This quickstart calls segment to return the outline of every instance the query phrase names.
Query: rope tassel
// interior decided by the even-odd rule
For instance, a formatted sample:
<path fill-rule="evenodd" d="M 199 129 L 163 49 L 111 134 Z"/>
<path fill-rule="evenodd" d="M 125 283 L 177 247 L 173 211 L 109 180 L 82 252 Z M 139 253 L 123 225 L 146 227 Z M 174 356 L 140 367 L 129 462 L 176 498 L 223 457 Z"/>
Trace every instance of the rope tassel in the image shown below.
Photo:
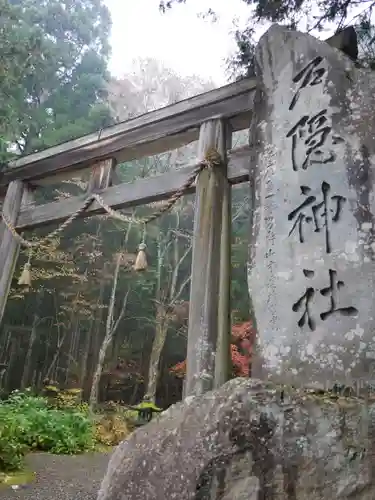
<path fill-rule="evenodd" d="M 18 281 L 18 285 L 22 285 L 28 288 L 31 287 L 31 253 L 30 251 L 29 256 L 27 263 L 25 263 L 23 270 Z"/>
<path fill-rule="evenodd" d="M 138 248 L 138 252 L 133 268 L 136 271 L 142 271 L 146 270 L 148 266 L 147 261 L 147 256 L 145 251 L 146 249 L 146 245 L 145 243 L 141 243 Z"/>

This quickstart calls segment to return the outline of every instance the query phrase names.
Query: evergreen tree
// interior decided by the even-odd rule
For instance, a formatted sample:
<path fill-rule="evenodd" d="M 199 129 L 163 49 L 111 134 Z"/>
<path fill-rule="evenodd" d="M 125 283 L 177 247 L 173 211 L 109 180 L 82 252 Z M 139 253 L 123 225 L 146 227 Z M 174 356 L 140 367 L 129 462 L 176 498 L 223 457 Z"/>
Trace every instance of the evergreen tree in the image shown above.
<path fill-rule="evenodd" d="M 111 23 L 109 13 L 102 0 L 0 0 L 1 8 L 0 49 L 0 72 L 7 75 L 0 80 L 0 111 L 6 118 L 0 130 L 0 135 L 9 143 L 16 144 L 19 153 L 26 154 L 63 142 L 109 125 L 111 121 L 106 99 L 107 73 L 107 64 L 109 53 L 108 37 Z"/>

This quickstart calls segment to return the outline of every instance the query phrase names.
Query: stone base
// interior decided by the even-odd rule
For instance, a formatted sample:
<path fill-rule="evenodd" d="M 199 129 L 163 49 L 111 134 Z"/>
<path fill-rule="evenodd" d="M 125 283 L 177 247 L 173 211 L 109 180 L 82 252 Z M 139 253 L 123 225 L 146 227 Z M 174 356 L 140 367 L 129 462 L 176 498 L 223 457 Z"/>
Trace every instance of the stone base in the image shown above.
<path fill-rule="evenodd" d="M 136 431 L 130 438 L 119 445 L 112 457 L 97 500 L 275 500 L 303 500 L 348 499 L 369 500 L 375 498 L 374 467 L 372 457 L 375 440 L 371 416 L 374 409 L 358 398 L 339 398 L 329 394 L 310 391 L 281 392 L 278 388 L 254 379 L 234 379 L 215 391 L 185 401 L 173 406 L 155 421 Z"/>

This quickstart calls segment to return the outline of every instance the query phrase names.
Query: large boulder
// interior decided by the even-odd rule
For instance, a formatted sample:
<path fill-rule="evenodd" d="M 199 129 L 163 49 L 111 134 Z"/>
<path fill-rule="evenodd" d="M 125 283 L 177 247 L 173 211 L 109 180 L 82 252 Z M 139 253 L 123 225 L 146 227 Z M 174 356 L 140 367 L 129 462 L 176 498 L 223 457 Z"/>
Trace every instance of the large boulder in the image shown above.
<path fill-rule="evenodd" d="M 172 407 L 158 418 L 137 431 L 117 447 L 111 459 L 98 496 L 98 500 L 214 500 L 271 500 L 275 499 L 296 500 L 348 499 L 369 500 L 375 498 L 374 469 L 372 451 L 374 439 L 371 408 L 363 400 L 310 390 L 281 390 L 267 383 L 252 379 L 234 379 L 215 391 L 186 400 Z"/>

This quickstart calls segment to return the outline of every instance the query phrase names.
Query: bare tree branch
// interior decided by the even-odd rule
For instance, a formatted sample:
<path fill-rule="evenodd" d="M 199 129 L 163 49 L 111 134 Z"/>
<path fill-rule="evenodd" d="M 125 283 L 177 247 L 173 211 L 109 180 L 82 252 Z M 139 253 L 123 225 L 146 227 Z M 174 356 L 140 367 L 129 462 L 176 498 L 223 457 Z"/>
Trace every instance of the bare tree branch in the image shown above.
<path fill-rule="evenodd" d="M 175 304 L 179 298 L 182 294 L 186 286 L 190 283 L 191 279 L 191 275 L 189 275 L 183 282 L 180 287 L 179 290 L 175 296 L 173 300 L 170 304 L 171 305 Z"/>
<path fill-rule="evenodd" d="M 246 208 L 248 208 L 249 198 L 250 197 L 246 197 L 243 203 L 241 203 L 241 204 L 237 210 L 237 211 L 233 217 L 232 218 L 232 222 L 235 222 L 240 216 L 244 214 Z"/>
<path fill-rule="evenodd" d="M 170 287 L 170 291 L 169 295 L 171 301 L 175 293 L 177 282 L 179 271 L 180 264 L 179 251 L 179 242 L 178 237 L 174 237 L 176 238 L 173 238 L 174 246 L 174 265 Z M 176 227 L 179 227 L 180 220 L 178 211 L 175 213 L 176 219 Z"/>
<path fill-rule="evenodd" d="M 116 297 L 117 284 L 118 280 L 120 265 L 122 261 L 122 252 L 118 252 L 116 264 L 114 274 L 113 283 L 108 311 L 106 325 L 106 334 L 111 334 L 113 335 L 119 324 L 124 314 L 126 307 L 128 296 L 130 291 L 130 287 L 125 296 L 120 314 L 116 321 L 115 326 L 113 326 L 113 316 Z M 129 222 L 125 236 L 124 241 L 124 246 L 127 244 L 131 229 L 132 225 L 132 222 Z"/>
<path fill-rule="evenodd" d="M 170 300 L 170 305 L 173 305 L 179 298 L 183 292 L 185 287 L 189 283 L 191 278 L 190 273 L 188 277 L 183 283 L 182 283 L 177 293 L 176 292 L 176 288 L 173 289 L 173 295 L 171 289 Z M 192 248 L 192 244 L 190 244 L 186 251 L 184 253 L 175 266 L 174 270 L 174 274 L 176 278 L 176 282 L 177 284 L 178 273 L 179 275 L 180 267 L 183 262 L 189 254 Z"/>
<path fill-rule="evenodd" d="M 113 282 L 108 310 L 106 324 L 106 336 L 109 336 L 112 330 L 113 318 L 113 314 L 115 302 L 115 298 L 118 279 L 119 271 L 121 261 L 122 257 L 120 252 L 118 255 L 114 272 Z"/>
<path fill-rule="evenodd" d="M 179 230 L 171 230 L 171 232 L 179 237 L 182 237 L 189 240 L 189 241 L 191 240 L 193 235 L 188 232 L 184 230 L 185 231 Z"/>
<path fill-rule="evenodd" d="M 129 294 L 130 294 L 131 288 L 129 287 L 127 291 L 123 300 L 123 302 L 120 313 L 112 329 L 111 333 L 113 336 L 116 332 L 118 327 L 124 316 L 126 310 L 128 298 Z"/>

